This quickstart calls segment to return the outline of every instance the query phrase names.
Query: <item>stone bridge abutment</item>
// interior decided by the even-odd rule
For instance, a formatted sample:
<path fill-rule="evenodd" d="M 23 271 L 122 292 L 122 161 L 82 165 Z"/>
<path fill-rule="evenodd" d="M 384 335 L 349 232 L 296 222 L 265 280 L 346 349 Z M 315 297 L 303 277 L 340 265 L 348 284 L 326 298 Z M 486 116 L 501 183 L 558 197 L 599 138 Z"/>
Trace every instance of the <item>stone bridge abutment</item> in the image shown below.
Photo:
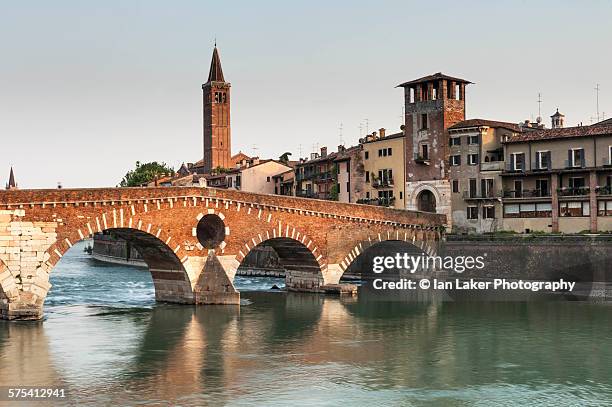
<path fill-rule="evenodd" d="M 104 231 L 109 231 L 135 246 L 149 267 L 154 282 L 156 300 L 190 304 L 239 304 L 239 294 L 232 284 L 237 269 L 251 250 L 260 245 L 270 246 L 276 251 L 286 272 L 287 289 L 298 291 L 320 291 L 322 285 L 338 283 L 341 276 L 355 258 L 374 241 L 403 240 L 427 248 L 441 238 L 444 216 L 368 206 L 212 189 L 166 187 L 162 188 L 126 188 L 63 190 L 0 191 L 0 317 L 8 319 L 39 319 L 42 315 L 42 305 L 50 288 L 49 275 L 65 253 L 77 242 Z"/>

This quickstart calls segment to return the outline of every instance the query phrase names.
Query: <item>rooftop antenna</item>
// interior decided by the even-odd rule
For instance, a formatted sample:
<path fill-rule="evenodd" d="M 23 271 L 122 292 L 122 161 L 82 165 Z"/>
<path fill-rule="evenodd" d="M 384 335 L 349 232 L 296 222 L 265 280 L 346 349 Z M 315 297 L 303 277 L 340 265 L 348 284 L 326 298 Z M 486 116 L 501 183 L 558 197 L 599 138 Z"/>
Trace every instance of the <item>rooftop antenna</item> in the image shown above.
<path fill-rule="evenodd" d="M 542 101 L 541 94 L 539 91 L 538 96 L 538 101 L 537 99 L 538 105 L 538 117 L 541 121 L 541 105 Z"/>
<path fill-rule="evenodd" d="M 252 147 L 253 153 L 254 158 L 256 155 L 256 150 L 258 150 L 258 148 L 255 143 Z"/>
<path fill-rule="evenodd" d="M 299 153 L 299 158 L 302 158 L 302 144 L 300 143 L 298 147 Z"/>
<path fill-rule="evenodd" d="M 364 123 L 360 122 L 359 127 L 359 132 L 360 138 L 363 134 L 363 124 Z"/>
<path fill-rule="evenodd" d="M 216 49 L 217 46 L 216 35 L 214 38 L 214 46 Z"/>
<path fill-rule="evenodd" d="M 340 145 L 344 145 L 343 134 L 343 125 L 344 124 L 340 123 L 339 128 L 339 135 Z"/>
<path fill-rule="evenodd" d="M 367 119 L 364 119 L 366 124 L 366 135 L 369 134 L 369 119 L 365 118 Z"/>
<path fill-rule="evenodd" d="M 600 85 L 598 84 L 597 83 L 595 88 L 594 88 L 596 92 L 596 99 L 597 115 L 597 119 L 598 123 L 600 121 L 599 106 L 599 97 Z"/>

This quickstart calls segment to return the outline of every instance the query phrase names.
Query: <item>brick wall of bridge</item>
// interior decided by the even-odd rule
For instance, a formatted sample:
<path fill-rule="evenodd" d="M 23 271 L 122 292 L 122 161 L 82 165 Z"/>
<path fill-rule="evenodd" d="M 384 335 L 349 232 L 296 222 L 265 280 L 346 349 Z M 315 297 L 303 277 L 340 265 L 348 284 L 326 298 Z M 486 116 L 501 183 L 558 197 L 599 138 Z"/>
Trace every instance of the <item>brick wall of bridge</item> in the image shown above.
<path fill-rule="evenodd" d="M 103 230 L 114 229 L 154 248 L 144 256 L 152 271 L 158 299 L 176 302 L 195 302 L 199 298 L 215 298 L 212 291 L 217 290 L 233 295 L 231 281 L 237 268 L 249 252 L 262 242 L 281 238 L 307 249 L 304 253 L 316 267 L 295 267 L 286 279 L 292 288 L 316 291 L 321 284 L 336 282 L 367 240 L 416 240 L 422 244 L 439 239 L 444 218 L 438 215 L 361 205 L 201 188 L 165 188 L 127 188 L 71 190 L 28 190 L 0 192 L 0 209 L 13 216 L 5 231 L 10 247 L 18 240 L 36 249 L 19 250 L 19 257 L 10 249 L 3 259 L 11 272 L 10 276 L 5 273 L 3 286 L 16 285 L 25 299 L 28 295 L 36 295 L 36 301 L 43 300 L 48 288 L 48 274 L 66 251 L 76 242 Z M 201 246 L 196 236 L 196 227 L 200 218 L 208 214 L 218 215 L 225 224 L 226 239 L 212 252 Z M 201 266 L 211 253 L 220 259 L 219 266 L 225 270 L 227 278 L 212 278 L 219 284 L 211 287 L 201 276 Z M 40 233 L 45 234 L 43 243 Z"/>

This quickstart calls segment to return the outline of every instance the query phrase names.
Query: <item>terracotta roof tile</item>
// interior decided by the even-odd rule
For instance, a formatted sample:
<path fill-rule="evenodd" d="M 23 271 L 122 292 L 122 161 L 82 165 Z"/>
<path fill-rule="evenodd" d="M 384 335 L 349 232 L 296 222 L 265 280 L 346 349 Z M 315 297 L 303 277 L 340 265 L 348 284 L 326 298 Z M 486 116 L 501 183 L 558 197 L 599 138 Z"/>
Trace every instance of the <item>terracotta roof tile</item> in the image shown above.
<path fill-rule="evenodd" d="M 608 136 L 612 135 L 612 123 L 610 124 L 602 124 L 587 126 L 581 126 L 564 128 L 548 129 L 526 132 L 512 136 L 509 140 L 505 141 L 505 143 L 512 143 L 534 141 L 553 139 L 558 139 L 597 136 Z"/>
<path fill-rule="evenodd" d="M 521 129 L 519 125 L 514 123 L 481 119 L 470 119 L 459 122 L 453 125 L 448 128 L 450 130 L 462 129 L 466 128 L 483 126 L 504 128 L 513 131 L 517 132 L 521 132 Z"/>

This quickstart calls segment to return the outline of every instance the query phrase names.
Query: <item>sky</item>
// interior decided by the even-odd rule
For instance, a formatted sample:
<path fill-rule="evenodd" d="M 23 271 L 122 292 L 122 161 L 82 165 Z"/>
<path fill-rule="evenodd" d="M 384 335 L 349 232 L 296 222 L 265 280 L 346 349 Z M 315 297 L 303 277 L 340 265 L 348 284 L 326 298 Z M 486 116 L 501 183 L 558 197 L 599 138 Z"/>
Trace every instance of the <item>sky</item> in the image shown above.
<path fill-rule="evenodd" d="M 324 145 L 334 152 L 339 144 L 354 145 L 363 134 L 385 127 L 390 135 L 402 124 L 403 89 L 395 87 L 400 83 L 440 71 L 472 81 L 466 92 L 466 117 L 517 122 L 538 116 L 538 93 L 542 94 L 542 115 L 547 126 L 557 106 L 566 116 L 566 125 L 589 124 L 597 114 L 595 85 L 599 84 L 600 117 L 612 117 L 612 54 L 609 49 L 612 32 L 612 1 L 417 1 L 264 1 L 249 2 L 223 1 L 34 1 L 20 2 L 0 0 L 0 181 L 4 187 L 12 164 L 20 188 L 86 187 L 116 186 L 135 162 L 162 161 L 176 168 L 183 162 L 195 162 L 202 157 L 202 84 L 207 78 L 213 45 L 216 37 L 226 80 L 232 83 L 232 150 L 273 159 L 288 151 L 294 160 Z"/>

